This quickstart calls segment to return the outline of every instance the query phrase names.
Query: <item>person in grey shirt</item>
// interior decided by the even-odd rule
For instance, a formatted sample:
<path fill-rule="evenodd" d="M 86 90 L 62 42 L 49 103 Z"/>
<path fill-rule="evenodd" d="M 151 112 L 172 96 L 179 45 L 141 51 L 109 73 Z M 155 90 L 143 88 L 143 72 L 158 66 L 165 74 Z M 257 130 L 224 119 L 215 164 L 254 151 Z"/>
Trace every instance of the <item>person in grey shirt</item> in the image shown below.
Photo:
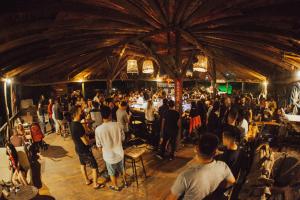
<path fill-rule="evenodd" d="M 122 101 L 119 109 L 117 110 L 116 114 L 117 118 L 117 122 L 120 124 L 122 129 L 124 133 L 128 133 L 129 129 L 129 116 L 127 112 L 126 113 L 127 107 L 127 102 L 123 101 Z"/>
<path fill-rule="evenodd" d="M 176 200 L 180 198 L 187 200 L 199 200 L 203 199 L 217 189 L 220 183 L 224 183 L 226 188 L 227 187 L 235 183 L 235 179 L 229 167 L 225 163 L 221 161 L 217 161 L 213 159 L 216 153 L 217 148 L 219 142 L 217 136 L 210 134 L 203 134 L 199 140 L 196 146 L 197 156 L 197 165 L 191 167 L 185 170 L 181 173 L 179 175 L 171 188 L 170 194 L 168 195 L 167 200 Z"/>

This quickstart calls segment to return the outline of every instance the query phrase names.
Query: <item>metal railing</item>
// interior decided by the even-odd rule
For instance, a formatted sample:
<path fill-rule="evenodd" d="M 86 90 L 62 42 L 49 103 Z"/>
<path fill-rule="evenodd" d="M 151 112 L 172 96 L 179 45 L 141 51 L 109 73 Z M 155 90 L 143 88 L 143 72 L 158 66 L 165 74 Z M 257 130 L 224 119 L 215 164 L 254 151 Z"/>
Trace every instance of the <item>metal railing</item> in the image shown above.
<path fill-rule="evenodd" d="M 9 134 L 8 133 L 8 128 L 7 123 L 8 122 L 4 123 L 0 129 L 0 146 L 4 146 L 5 140 L 6 140 L 10 139 L 8 138 Z M 12 117 L 11 116 L 9 120 L 10 120 L 11 125 L 14 125 L 15 120 L 19 113 L 18 111 L 17 113 L 15 113 Z"/>

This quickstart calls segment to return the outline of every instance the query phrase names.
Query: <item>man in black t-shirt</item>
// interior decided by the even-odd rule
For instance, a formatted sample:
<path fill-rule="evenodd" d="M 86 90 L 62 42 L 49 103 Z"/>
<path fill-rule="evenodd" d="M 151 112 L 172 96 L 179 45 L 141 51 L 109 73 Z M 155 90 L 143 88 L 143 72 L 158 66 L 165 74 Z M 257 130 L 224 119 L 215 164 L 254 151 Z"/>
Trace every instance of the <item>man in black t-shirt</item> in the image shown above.
<path fill-rule="evenodd" d="M 92 181 L 88 178 L 86 170 L 86 165 L 89 165 L 92 169 L 93 181 L 93 187 L 94 189 L 98 189 L 99 187 L 103 187 L 103 185 L 98 184 L 97 179 L 97 167 L 98 169 L 97 163 L 92 153 L 89 148 L 89 141 L 85 134 L 85 132 L 84 128 L 81 123 L 80 124 L 82 114 L 82 110 L 80 106 L 75 106 L 72 111 L 73 115 L 73 120 L 70 125 L 70 128 L 73 141 L 75 145 L 75 150 L 79 157 L 81 167 L 81 171 L 85 180 L 86 184 L 87 185 L 91 185 Z"/>
<path fill-rule="evenodd" d="M 239 147 L 238 145 L 240 140 L 240 135 L 239 130 L 232 126 L 228 125 L 224 127 L 223 134 L 223 144 L 225 147 L 224 153 L 217 156 L 216 155 L 216 160 L 220 160 L 224 162 L 228 165 L 232 172 L 235 178 L 237 178 L 241 165 L 240 159 L 241 159 Z"/>
<path fill-rule="evenodd" d="M 167 110 L 164 114 L 164 116 L 162 122 L 163 140 L 161 145 L 161 149 L 160 153 L 157 155 L 161 160 L 164 156 L 165 151 L 166 147 L 166 144 L 169 142 L 171 146 L 170 159 L 171 160 L 173 160 L 174 156 L 174 153 L 176 149 L 176 141 L 178 133 L 181 127 L 180 119 L 180 115 L 178 111 L 175 110 L 175 105 L 174 101 L 170 100 L 169 103 L 169 110 Z"/>

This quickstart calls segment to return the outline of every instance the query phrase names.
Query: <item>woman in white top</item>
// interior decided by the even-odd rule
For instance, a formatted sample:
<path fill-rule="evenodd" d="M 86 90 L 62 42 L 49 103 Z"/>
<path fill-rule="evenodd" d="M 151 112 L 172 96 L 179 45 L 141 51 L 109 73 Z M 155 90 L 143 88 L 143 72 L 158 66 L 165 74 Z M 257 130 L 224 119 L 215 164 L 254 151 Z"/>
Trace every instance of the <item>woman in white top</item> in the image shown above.
<path fill-rule="evenodd" d="M 154 126 L 155 118 L 155 109 L 154 109 L 152 100 L 148 100 L 146 109 L 145 110 L 145 116 L 147 128 L 147 132 L 150 134 L 155 134 Z M 154 144 L 154 141 L 151 141 L 152 144 Z"/>
<path fill-rule="evenodd" d="M 155 109 L 154 109 L 152 100 L 148 100 L 146 109 L 145 110 L 145 119 L 150 122 L 153 122 L 155 119 Z"/>
<path fill-rule="evenodd" d="M 248 121 L 247 121 L 245 116 L 246 114 L 244 110 L 240 110 L 239 113 L 239 115 L 237 123 L 237 127 L 240 129 L 241 133 L 241 138 L 243 139 L 247 139 L 248 130 L 249 128 Z"/>

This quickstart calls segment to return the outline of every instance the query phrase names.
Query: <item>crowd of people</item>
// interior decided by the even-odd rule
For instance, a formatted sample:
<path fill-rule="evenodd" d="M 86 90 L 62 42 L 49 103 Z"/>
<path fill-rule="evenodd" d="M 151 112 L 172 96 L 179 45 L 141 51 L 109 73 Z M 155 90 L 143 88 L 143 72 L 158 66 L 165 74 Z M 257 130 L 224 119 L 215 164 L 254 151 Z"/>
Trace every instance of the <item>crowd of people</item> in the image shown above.
<path fill-rule="evenodd" d="M 40 97 L 37 108 L 37 113 L 40 126 L 44 135 L 49 134 L 46 130 L 46 120 L 50 125 L 52 133 L 61 134 L 65 129 L 69 128 L 80 163 L 81 171 L 86 185 L 93 184 L 93 188 L 97 189 L 105 186 L 97 182 L 98 176 L 98 165 L 90 148 L 93 144 L 102 151 L 104 161 L 111 180 L 110 190 L 119 191 L 127 185 L 124 167 L 124 146 L 134 135 L 131 128 L 132 117 L 134 112 L 133 105 L 136 103 L 147 102 L 143 108 L 147 130 L 150 134 L 147 139 L 159 159 L 176 159 L 176 148 L 178 141 L 185 142 L 190 141 L 194 143 L 198 162 L 197 166 L 183 171 L 177 178 L 171 189 L 168 199 L 177 199 L 181 197 L 185 199 L 201 199 L 216 190 L 220 183 L 224 181 L 228 184 L 233 184 L 237 177 L 240 166 L 240 145 L 253 137 L 253 129 L 256 121 L 265 121 L 278 120 L 281 112 L 273 98 L 267 99 L 263 98 L 257 99 L 253 98 L 251 94 L 243 95 L 221 95 L 213 96 L 209 93 L 198 90 L 194 91 L 184 90 L 183 99 L 183 104 L 189 104 L 188 109 L 181 110 L 175 109 L 174 97 L 163 91 L 152 92 L 151 89 L 125 94 L 119 92 L 109 95 L 105 95 L 98 92 L 92 99 L 85 99 L 78 91 L 55 99 L 50 98 L 47 105 L 44 95 Z M 24 135 L 21 123 L 11 137 L 11 144 L 16 147 L 22 145 L 26 142 L 22 134 Z M 92 181 L 88 178 L 86 168 L 87 164 L 92 170 Z M 19 182 L 26 184 L 20 173 L 15 174 L 19 177 Z M 123 184 L 119 186 L 117 178 L 121 174 Z M 22 169 L 13 167 L 18 173 Z M 9 146 L 9 152 L 13 152 Z"/>

